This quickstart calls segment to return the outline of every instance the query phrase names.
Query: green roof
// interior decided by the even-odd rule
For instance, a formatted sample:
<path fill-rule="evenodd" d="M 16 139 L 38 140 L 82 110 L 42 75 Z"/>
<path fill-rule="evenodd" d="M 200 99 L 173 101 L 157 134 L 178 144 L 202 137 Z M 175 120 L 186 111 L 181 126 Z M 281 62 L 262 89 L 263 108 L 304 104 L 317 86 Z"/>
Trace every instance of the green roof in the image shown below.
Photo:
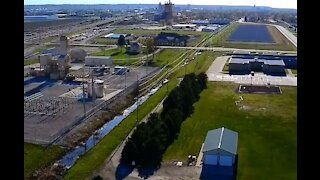
<path fill-rule="evenodd" d="M 237 132 L 230 130 L 226 128 L 222 127 L 223 128 L 220 128 L 208 131 L 205 141 L 203 149 L 203 152 L 220 149 L 226 151 L 235 155 L 237 154 L 237 150 L 238 134 Z"/>

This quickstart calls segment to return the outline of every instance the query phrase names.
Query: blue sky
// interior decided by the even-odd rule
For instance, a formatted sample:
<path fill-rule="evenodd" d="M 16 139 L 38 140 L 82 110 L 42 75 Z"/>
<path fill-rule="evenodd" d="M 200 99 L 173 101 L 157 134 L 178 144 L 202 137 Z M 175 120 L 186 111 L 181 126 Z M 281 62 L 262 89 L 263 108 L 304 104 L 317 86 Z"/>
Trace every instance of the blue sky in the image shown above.
<path fill-rule="evenodd" d="M 292 8 L 297 9 L 297 0 L 196 0 L 196 4 L 194 0 L 173 0 L 171 1 L 175 4 L 188 4 L 209 5 L 249 5 L 264 6 L 268 6 L 276 8 Z M 157 4 L 160 2 L 164 3 L 166 1 L 164 0 L 24 0 L 25 5 L 36 4 Z"/>

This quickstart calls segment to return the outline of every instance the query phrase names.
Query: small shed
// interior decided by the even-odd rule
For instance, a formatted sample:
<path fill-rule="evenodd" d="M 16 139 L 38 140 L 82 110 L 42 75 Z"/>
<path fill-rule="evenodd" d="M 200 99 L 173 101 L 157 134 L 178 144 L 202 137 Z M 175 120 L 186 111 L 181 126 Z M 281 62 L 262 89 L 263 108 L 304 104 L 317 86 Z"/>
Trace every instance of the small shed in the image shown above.
<path fill-rule="evenodd" d="M 211 130 L 208 132 L 204 143 L 203 152 L 203 163 L 204 165 L 225 166 L 232 166 L 234 165 L 236 161 L 237 149 L 238 137 L 238 133 L 223 127 L 217 129 Z"/>

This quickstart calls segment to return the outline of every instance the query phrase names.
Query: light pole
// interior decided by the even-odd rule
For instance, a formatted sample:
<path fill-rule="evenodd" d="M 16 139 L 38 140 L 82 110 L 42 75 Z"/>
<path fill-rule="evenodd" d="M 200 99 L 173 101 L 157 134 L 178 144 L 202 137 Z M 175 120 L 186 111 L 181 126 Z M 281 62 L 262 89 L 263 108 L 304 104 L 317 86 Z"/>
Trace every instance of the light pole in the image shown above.
<path fill-rule="evenodd" d="M 136 126 L 138 122 L 138 115 L 139 101 L 138 102 L 139 98 L 139 85 L 138 74 L 136 74 L 137 78 L 137 98 L 136 96 L 137 100 L 137 107 L 136 111 L 137 109 L 136 118 Z"/>

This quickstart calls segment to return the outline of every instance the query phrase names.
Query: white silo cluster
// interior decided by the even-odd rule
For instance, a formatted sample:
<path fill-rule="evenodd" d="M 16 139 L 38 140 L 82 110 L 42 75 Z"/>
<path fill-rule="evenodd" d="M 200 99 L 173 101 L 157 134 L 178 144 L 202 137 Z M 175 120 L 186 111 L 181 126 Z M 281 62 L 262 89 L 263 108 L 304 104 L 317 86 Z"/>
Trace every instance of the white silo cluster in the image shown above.
<path fill-rule="evenodd" d="M 88 84 L 88 86 L 87 93 L 88 91 L 88 96 L 92 98 L 102 98 L 104 95 L 104 81 L 102 80 L 96 79 L 98 80 L 93 80 L 93 83 L 92 82 L 91 80 Z M 93 86 L 91 85 L 93 84 Z"/>

